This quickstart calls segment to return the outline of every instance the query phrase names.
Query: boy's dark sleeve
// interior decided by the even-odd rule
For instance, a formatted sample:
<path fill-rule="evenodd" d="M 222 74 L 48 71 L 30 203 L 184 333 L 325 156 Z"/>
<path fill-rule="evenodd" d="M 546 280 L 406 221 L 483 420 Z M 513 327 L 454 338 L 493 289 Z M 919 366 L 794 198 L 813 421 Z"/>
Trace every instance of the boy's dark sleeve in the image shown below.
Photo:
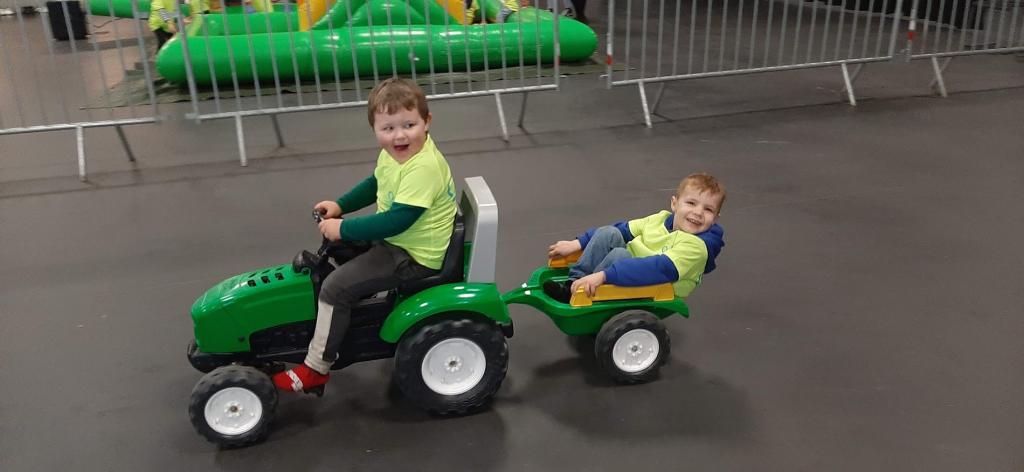
<path fill-rule="evenodd" d="M 425 208 L 407 205 L 395 202 L 389 211 L 368 215 L 345 218 L 341 226 L 341 240 L 378 240 L 397 235 L 407 230 L 425 212 Z"/>
<path fill-rule="evenodd" d="M 628 221 L 624 220 L 612 224 L 615 228 L 619 230 L 622 235 L 625 242 L 631 241 L 634 237 L 629 229 Z M 582 248 L 586 248 L 587 245 L 592 238 L 597 228 L 593 228 L 577 236 Z"/>
<path fill-rule="evenodd" d="M 604 270 L 607 283 L 622 286 L 642 286 L 676 282 L 679 278 L 678 271 L 669 257 L 663 254 L 648 257 L 620 259 Z"/>
<path fill-rule="evenodd" d="M 376 201 L 377 183 L 375 175 L 371 174 L 370 176 L 359 183 L 338 199 L 336 201 L 345 213 L 355 212 L 372 204 Z"/>
<path fill-rule="evenodd" d="M 704 270 L 704 274 L 710 273 L 716 268 L 715 259 L 725 245 L 724 238 L 724 229 L 716 223 L 706 231 L 697 235 L 699 238 L 703 240 L 707 248 L 708 256 Z"/>

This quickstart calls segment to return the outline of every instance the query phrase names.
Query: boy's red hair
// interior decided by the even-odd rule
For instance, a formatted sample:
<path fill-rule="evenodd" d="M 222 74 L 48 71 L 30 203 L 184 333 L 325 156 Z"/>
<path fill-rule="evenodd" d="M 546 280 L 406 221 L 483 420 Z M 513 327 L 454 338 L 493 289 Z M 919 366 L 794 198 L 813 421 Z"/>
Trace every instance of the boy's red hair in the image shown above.
<path fill-rule="evenodd" d="M 685 189 L 690 188 L 694 189 L 699 193 L 709 193 L 713 195 L 720 195 L 721 199 L 719 203 L 718 212 L 721 213 L 721 208 L 724 204 L 726 197 L 726 188 L 713 176 L 706 173 L 695 173 L 687 176 L 681 181 L 677 189 L 677 196 L 680 196 Z"/>

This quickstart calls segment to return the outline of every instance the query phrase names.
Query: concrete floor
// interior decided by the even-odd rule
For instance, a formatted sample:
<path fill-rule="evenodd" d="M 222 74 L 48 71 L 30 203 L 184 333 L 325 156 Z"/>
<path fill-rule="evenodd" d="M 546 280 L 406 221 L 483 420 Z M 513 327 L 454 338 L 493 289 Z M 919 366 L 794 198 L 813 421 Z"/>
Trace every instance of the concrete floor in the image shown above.
<path fill-rule="evenodd" d="M 433 419 L 388 392 L 390 361 L 360 364 L 334 374 L 325 398 L 282 397 L 273 433 L 263 445 L 221 452 L 194 433 L 185 414 L 189 393 L 200 376 L 183 358 L 192 331 L 187 309 L 207 287 L 234 273 L 288 261 L 295 252 L 319 242 L 307 215 L 312 202 L 339 194 L 370 172 L 376 152 L 359 110 L 294 115 L 283 124 L 289 148 L 276 150 L 268 119 L 247 120 L 251 167 L 238 168 L 230 122 L 176 123 L 128 128 L 140 160 L 134 169 L 125 161 L 112 130 L 89 130 L 90 183 L 75 179 L 74 140 L 63 133 L 0 137 L 0 372 L 0 470 L 621 470 L 625 469 L 768 470 L 1019 470 L 1024 467 L 1024 399 L 1021 245 L 1024 138 L 1020 110 L 1024 109 L 1024 65 L 1011 56 L 955 60 L 946 77 L 954 93 L 948 100 L 924 96 L 928 64 L 869 65 L 859 82 L 863 100 L 856 109 L 840 103 L 839 71 L 823 70 L 701 81 L 669 86 L 657 125 L 644 129 L 635 89 L 603 90 L 595 77 L 571 77 L 562 92 L 531 95 L 526 132 L 517 131 L 508 145 L 499 140 L 492 99 L 433 103 L 435 136 L 458 178 L 483 174 L 500 204 L 498 287 L 511 290 L 543 261 L 546 244 L 587 227 L 661 209 L 681 176 L 697 170 L 718 175 L 730 189 L 722 220 L 728 241 L 717 270 L 689 300 L 693 316 L 668 321 L 674 351 L 658 382 L 630 387 L 611 386 L 541 313 L 514 306 L 509 373 L 491 409 L 473 417 Z M 511 119 L 519 99 L 507 98 Z"/>

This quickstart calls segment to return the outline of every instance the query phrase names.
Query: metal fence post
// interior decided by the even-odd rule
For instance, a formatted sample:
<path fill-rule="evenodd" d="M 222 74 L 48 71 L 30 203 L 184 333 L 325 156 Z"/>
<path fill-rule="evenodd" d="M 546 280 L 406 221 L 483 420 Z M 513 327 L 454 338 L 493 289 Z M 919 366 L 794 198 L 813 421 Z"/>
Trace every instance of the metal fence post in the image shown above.
<path fill-rule="evenodd" d="M 510 141 L 501 98 L 501 92 L 495 92 L 494 95 L 498 113 L 499 117 L 500 124 L 504 141 L 508 142 Z"/>
<path fill-rule="evenodd" d="M 239 151 L 240 164 L 243 168 L 247 166 L 247 160 L 245 140 L 241 114 L 235 114 L 234 119 L 236 131 L 237 143 Z"/>
<path fill-rule="evenodd" d="M 844 88 L 845 88 L 849 104 L 852 106 L 856 106 L 857 104 L 855 95 L 853 89 L 853 85 L 849 71 L 847 63 L 843 62 L 841 65 L 841 69 L 844 81 Z"/>
<path fill-rule="evenodd" d="M 78 160 L 79 180 L 83 182 L 87 181 L 86 172 L 86 160 L 84 142 L 84 131 L 82 125 L 77 125 L 75 128 L 76 145 Z M 69 31 L 71 31 L 69 27 Z"/>
<path fill-rule="evenodd" d="M 934 75 L 934 85 L 935 89 L 943 98 L 947 98 L 948 96 L 942 73 L 951 58 L 947 58 L 947 62 L 940 67 L 937 56 L 931 56 L 930 60 Z"/>
<path fill-rule="evenodd" d="M 645 122 L 647 128 L 652 128 L 652 122 L 651 113 L 649 109 L 646 93 L 643 80 L 639 80 L 637 84 L 639 91 Z"/>

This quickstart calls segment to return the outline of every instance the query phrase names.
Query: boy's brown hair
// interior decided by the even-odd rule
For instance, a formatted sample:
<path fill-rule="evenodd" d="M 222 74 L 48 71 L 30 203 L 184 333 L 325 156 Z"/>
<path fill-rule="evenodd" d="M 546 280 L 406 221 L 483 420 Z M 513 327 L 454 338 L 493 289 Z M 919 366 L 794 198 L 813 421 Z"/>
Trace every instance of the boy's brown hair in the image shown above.
<path fill-rule="evenodd" d="M 393 114 L 403 110 L 417 110 L 422 119 L 427 120 L 429 110 L 424 92 L 418 85 L 409 80 L 394 77 L 385 80 L 378 84 L 371 92 L 368 99 L 368 120 L 371 127 L 375 124 L 375 113 Z"/>
<path fill-rule="evenodd" d="M 690 187 L 700 193 L 709 193 L 713 195 L 720 195 L 721 199 L 717 211 L 721 214 L 721 209 L 724 204 L 726 197 L 726 188 L 713 176 L 706 173 L 695 173 L 687 176 L 681 181 L 677 189 L 677 196 L 681 195 L 684 190 Z"/>

